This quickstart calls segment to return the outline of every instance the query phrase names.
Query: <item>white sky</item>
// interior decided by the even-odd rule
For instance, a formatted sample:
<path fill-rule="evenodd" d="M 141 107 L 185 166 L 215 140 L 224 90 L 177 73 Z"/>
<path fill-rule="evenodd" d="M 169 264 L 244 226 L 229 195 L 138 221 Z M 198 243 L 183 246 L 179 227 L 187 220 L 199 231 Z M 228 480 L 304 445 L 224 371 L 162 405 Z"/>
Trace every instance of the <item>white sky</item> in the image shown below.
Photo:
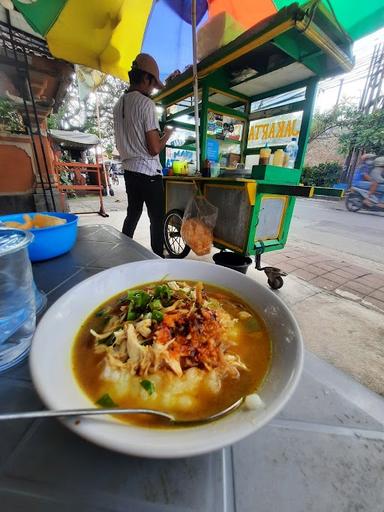
<path fill-rule="evenodd" d="M 376 44 L 384 41 L 384 28 L 372 34 L 355 42 L 353 50 L 355 58 L 355 68 L 349 73 L 328 79 L 320 82 L 318 94 L 315 106 L 316 109 L 322 111 L 332 108 L 336 103 L 340 85 L 340 80 L 345 79 L 342 87 L 341 98 L 351 103 L 358 103 L 364 88 L 365 83 L 368 72 L 370 61 Z"/>

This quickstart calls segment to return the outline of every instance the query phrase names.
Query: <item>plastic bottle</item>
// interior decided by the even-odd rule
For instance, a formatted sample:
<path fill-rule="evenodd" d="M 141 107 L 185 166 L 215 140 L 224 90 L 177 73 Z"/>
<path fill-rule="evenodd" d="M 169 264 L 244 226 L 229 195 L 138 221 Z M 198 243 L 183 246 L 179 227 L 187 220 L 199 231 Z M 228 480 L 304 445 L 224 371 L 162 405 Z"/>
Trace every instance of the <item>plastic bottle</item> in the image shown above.
<path fill-rule="evenodd" d="M 196 173 L 196 166 L 195 162 L 191 161 L 188 165 L 188 175 L 190 176 L 194 176 Z"/>
<path fill-rule="evenodd" d="M 260 156 L 259 165 L 268 165 L 271 153 L 271 149 L 268 147 L 268 143 L 266 143 L 265 147 L 260 150 Z"/>
<path fill-rule="evenodd" d="M 287 153 L 288 157 L 288 163 L 287 167 L 290 168 L 294 168 L 297 154 L 298 150 L 297 138 L 295 137 L 294 136 L 289 144 L 288 143 L 285 149 L 285 153 Z"/>
<path fill-rule="evenodd" d="M 207 158 L 204 162 L 202 172 L 202 176 L 205 177 L 210 178 L 211 176 L 211 162 Z"/>

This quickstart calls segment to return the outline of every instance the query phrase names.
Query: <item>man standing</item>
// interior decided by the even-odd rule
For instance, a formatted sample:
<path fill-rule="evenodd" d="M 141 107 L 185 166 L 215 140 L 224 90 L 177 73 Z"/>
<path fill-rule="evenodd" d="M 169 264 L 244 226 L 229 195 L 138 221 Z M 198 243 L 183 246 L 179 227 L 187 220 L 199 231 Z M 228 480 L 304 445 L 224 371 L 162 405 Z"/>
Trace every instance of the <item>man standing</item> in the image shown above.
<path fill-rule="evenodd" d="M 114 124 L 116 144 L 124 170 L 124 176 L 128 201 L 127 215 L 122 229 L 123 233 L 132 238 L 142 213 L 143 205 L 145 203 L 150 221 L 151 246 L 154 253 L 163 257 L 163 237 L 164 195 L 162 179 L 162 168 L 159 158 L 159 154 L 164 148 L 173 130 L 165 129 L 164 135 L 160 135 L 160 129 L 154 102 L 149 97 L 155 88 L 159 89 L 163 87 L 159 77 L 159 69 L 156 62 L 150 55 L 140 53 L 132 64 L 132 68 L 129 74 L 130 87 L 117 102 L 114 108 Z"/>

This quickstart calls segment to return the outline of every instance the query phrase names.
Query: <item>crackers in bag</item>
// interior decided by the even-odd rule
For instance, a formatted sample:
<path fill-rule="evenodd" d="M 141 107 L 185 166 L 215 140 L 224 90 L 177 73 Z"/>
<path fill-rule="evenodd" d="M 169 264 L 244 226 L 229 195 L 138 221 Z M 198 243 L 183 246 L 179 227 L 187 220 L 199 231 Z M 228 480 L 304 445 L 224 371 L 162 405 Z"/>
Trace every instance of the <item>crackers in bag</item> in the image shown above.
<path fill-rule="evenodd" d="M 190 218 L 183 221 L 181 231 L 181 235 L 184 240 L 198 256 L 202 256 L 210 253 L 212 246 L 213 241 L 213 237 L 212 230 L 207 226 L 201 220 L 197 218 Z"/>

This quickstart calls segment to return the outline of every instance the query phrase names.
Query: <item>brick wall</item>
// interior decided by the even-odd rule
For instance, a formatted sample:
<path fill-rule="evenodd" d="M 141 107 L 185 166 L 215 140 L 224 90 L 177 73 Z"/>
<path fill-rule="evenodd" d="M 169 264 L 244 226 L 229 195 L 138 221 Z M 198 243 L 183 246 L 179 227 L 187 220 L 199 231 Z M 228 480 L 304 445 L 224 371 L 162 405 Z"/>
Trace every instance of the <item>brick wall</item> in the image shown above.
<path fill-rule="evenodd" d="M 327 162 L 337 162 L 343 165 L 346 158 L 338 152 L 338 140 L 336 136 L 331 134 L 325 137 L 319 138 L 312 142 L 308 144 L 306 156 L 305 161 L 305 166 L 312 166 Z"/>

